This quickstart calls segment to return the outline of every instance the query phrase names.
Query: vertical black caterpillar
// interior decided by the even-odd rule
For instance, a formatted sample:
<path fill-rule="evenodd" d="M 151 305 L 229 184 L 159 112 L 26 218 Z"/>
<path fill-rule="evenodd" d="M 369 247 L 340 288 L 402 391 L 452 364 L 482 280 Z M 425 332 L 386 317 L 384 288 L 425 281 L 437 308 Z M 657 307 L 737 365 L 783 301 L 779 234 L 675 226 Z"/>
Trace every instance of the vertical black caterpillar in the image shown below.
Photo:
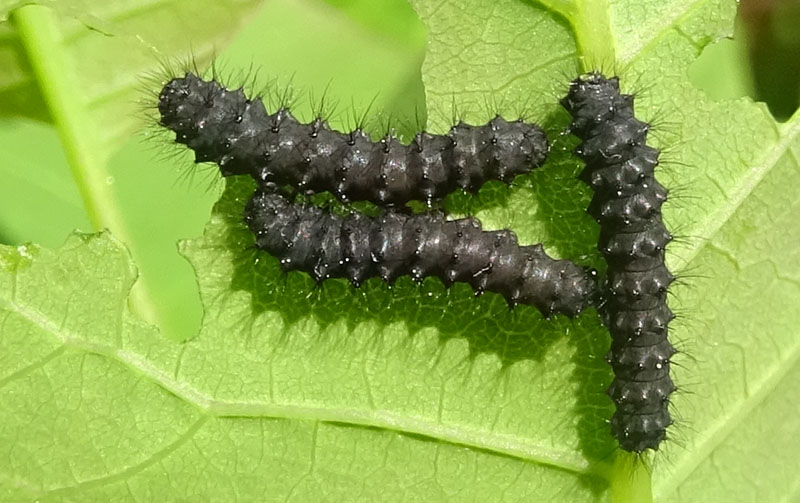
<path fill-rule="evenodd" d="M 548 317 L 555 314 L 577 315 L 591 303 L 595 294 L 594 272 L 566 260 L 555 260 L 544 252 L 541 245 L 520 246 L 511 230 L 483 231 L 479 221 L 473 218 L 447 220 L 439 213 L 410 214 L 389 209 L 376 218 L 357 213 L 340 216 L 312 205 L 292 203 L 277 193 L 258 189 L 245 207 L 245 221 L 256 237 L 256 246 L 279 258 L 283 269 L 304 271 L 320 282 L 328 278 L 348 278 L 355 287 L 370 277 L 379 277 L 391 284 L 398 276 L 409 275 L 418 282 L 429 276 L 437 276 L 446 286 L 459 281 L 469 283 L 478 295 L 488 290 L 501 294 L 510 305 L 525 304 L 533 305 Z"/>
<path fill-rule="evenodd" d="M 509 183 L 517 175 L 529 172 L 544 162 L 548 149 L 546 134 L 536 125 L 517 120 L 509 122 L 498 116 L 480 127 L 459 122 L 445 135 L 434 135 L 423 131 L 418 133 L 410 145 L 404 145 L 390 135 L 375 143 L 360 129 L 345 133 L 332 130 L 323 119 L 318 118 L 309 124 L 300 124 L 285 107 L 269 115 L 260 99 L 248 99 L 242 89 L 228 90 L 215 80 L 206 81 L 190 72 L 183 77 L 172 78 L 159 93 L 160 124 L 176 133 L 176 142 L 184 144 L 195 152 L 195 162 L 217 162 L 223 176 L 249 174 L 263 186 L 291 186 L 306 193 L 331 192 L 343 201 L 367 200 L 380 205 L 400 205 L 412 200 L 430 201 L 441 198 L 458 188 L 473 191 L 492 178 Z"/>
<path fill-rule="evenodd" d="M 634 96 L 621 94 L 617 77 L 609 79 L 598 73 L 592 73 L 572 80 L 567 96 L 560 101 L 572 117 L 570 131 L 582 140 L 575 152 L 587 163 L 580 177 L 595 191 L 588 211 L 598 222 L 601 228 L 598 248 L 608 263 L 608 274 L 604 288 L 605 304 L 603 308 L 612 338 L 611 350 L 606 357 L 616 376 L 607 392 L 617 407 L 611 421 L 611 432 L 624 450 L 640 453 L 647 449 L 657 449 L 666 436 L 666 429 L 672 422 L 668 409 L 671 392 L 677 390 L 670 377 L 670 358 L 677 352 L 668 340 L 668 324 L 675 317 L 666 304 L 667 289 L 675 279 L 665 266 L 665 248 L 672 238 L 662 222 L 661 207 L 667 196 L 667 190 L 654 179 L 654 169 L 658 164 L 659 150 L 645 144 L 650 125 L 634 118 Z"/>

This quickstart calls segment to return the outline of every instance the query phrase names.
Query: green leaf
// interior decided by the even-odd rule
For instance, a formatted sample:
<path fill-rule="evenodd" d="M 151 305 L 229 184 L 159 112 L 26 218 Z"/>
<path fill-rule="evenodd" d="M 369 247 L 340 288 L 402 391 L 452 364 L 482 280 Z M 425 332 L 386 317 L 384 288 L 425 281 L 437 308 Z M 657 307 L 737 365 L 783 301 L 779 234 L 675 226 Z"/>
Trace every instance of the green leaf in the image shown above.
<path fill-rule="evenodd" d="M 20 169 L 12 163 L 3 163 L 5 170 L 25 184 L 41 187 L 34 193 L 40 196 L 33 215 L 44 205 L 66 206 L 78 226 L 87 223 L 94 230 L 109 228 L 139 256 L 147 256 L 147 247 L 133 238 L 129 222 L 125 217 L 108 163 L 110 157 L 133 130 L 142 127 L 142 115 L 137 108 L 137 98 L 141 101 L 143 71 L 154 68 L 153 61 L 169 62 L 171 58 L 185 57 L 191 48 L 198 60 L 207 59 L 217 45 L 224 42 L 260 1 L 218 2 L 204 7 L 192 1 L 174 0 L 154 3 L 144 7 L 138 1 L 104 2 L 76 0 L 25 5 L 11 12 L 12 24 L 2 26 L 0 42 L 0 61 L 4 68 L 0 83 L 0 116 L 23 116 L 51 121 L 59 136 L 74 184 L 62 192 L 60 181 L 65 178 L 49 167 L 38 169 Z M 152 280 L 158 276 L 150 272 L 137 285 L 132 298 L 137 311 L 171 331 L 169 312 L 154 299 Z M 184 30 L 164 29 L 178 17 L 191 19 Z M 76 214 L 75 187 L 85 212 L 84 219 Z M 15 3 L 0 11 L 4 18 Z M 32 150 L 37 153 L 38 145 L 21 150 Z"/>
<path fill-rule="evenodd" d="M 445 204 L 456 213 L 477 213 L 489 227 L 512 227 L 524 242 L 543 241 L 551 253 L 600 267 L 596 224 L 583 213 L 591 194 L 574 176 L 581 168 L 569 152 L 575 141 L 558 134 L 569 121 L 557 103 L 570 77 L 595 65 L 620 75 L 626 91 L 637 91 L 637 113 L 657 124 L 651 141 L 665 150 L 659 179 L 677 195 L 665 209 L 666 222 L 684 239 L 669 249 L 669 266 L 684 277 L 670 302 L 683 315 L 671 332 L 685 350 L 674 379 L 687 393 L 678 395 L 674 409 L 685 422 L 670 430 L 677 438 L 647 460 L 618 455 L 605 423 L 613 408 L 603 392 L 612 377 L 603 360 L 609 336 L 593 311 L 573 320 L 546 321 L 530 307 L 509 311 L 497 295 L 473 299 L 468 287 L 445 289 L 435 280 L 416 286 L 405 278 L 390 289 L 376 280 L 355 291 L 342 281 L 329 281 L 317 289 L 303 273 L 280 274 L 276 259 L 252 252 L 253 239 L 241 221 L 242 208 L 253 188 L 251 181 L 229 180 L 202 237 L 180 245 L 196 270 L 206 317 L 199 335 L 182 345 L 166 338 L 128 312 L 126 295 L 136 277 L 125 249 L 108 234 L 73 236 L 58 253 L 35 247 L 1 248 L 0 267 L 0 498 L 4 501 L 210 500 L 307 501 L 781 501 L 796 496 L 798 399 L 800 340 L 795 333 L 800 292 L 796 186 L 800 183 L 800 117 L 778 125 L 763 106 L 747 99 L 714 102 L 689 82 L 687 70 L 706 44 L 730 32 L 735 6 L 732 2 L 547 2 L 547 6 L 511 0 L 412 1 L 429 33 L 423 72 L 430 128 L 444 131 L 455 112 L 475 122 L 495 113 L 524 113 L 547 126 L 554 145 L 547 165 L 512 185 L 490 184 L 475 197 L 453 196 Z"/>
<path fill-rule="evenodd" d="M 57 247 L 71 230 L 108 227 L 129 247 L 143 276 L 137 285 L 153 317 L 170 337 L 180 340 L 194 336 L 200 324 L 201 310 L 194 274 L 189 264 L 176 253 L 176 240 L 200 233 L 219 191 L 209 189 L 215 179 L 211 170 L 192 177 L 182 159 L 176 163 L 175 150 L 151 130 L 130 139 L 130 131 L 152 125 L 152 103 L 164 73 L 160 66 L 191 58 L 201 61 L 218 52 L 221 70 L 263 66 L 261 74 L 294 76 L 300 90 L 308 90 L 314 82 L 319 95 L 330 81 L 332 92 L 362 86 L 357 104 L 364 108 L 382 90 L 376 105 L 394 100 L 399 105 L 417 102 L 422 93 L 419 77 L 420 44 L 409 49 L 329 9 L 321 11 L 317 4 L 292 1 L 272 2 L 257 15 L 258 2 L 203 2 L 173 0 L 142 5 L 138 2 L 103 2 L 91 10 L 73 2 L 46 3 L 64 39 L 54 33 L 50 52 L 39 60 L 61 70 L 33 73 L 28 47 L 43 38 L 34 22 L 29 35 L 21 36 L 10 23 L 0 27 L 8 33 L 0 41 L 0 145 L 0 175 L 6 183 L 0 184 L 0 241 L 8 243 L 35 242 Z M 37 79 L 55 89 L 72 110 L 53 104 L 63 118 L 56 128 L 26 118 L 49 119 L 46 105 L 37 87 Z M 322 48 L 310 45 L 303 29 L 336 39 Z M 230 51 L 221 52 L 228 38 L 242 23 L 249 22 Z M 363 64 L 389 67 L 360 78 L 356 70 Z M 65 131 L 78 132 L 79 142 L 64 137 Z M 352 58 L 353 47 L 363 47 L 358 58 Z M 309 66 L 298 70 L 297 61 L 306 61 Z M 15 83 L 3 86 L 5 76 Z M 275 46 L 275 39 L 289 47 Z M 350 93 L 343 103 L 351 103 Z"/>

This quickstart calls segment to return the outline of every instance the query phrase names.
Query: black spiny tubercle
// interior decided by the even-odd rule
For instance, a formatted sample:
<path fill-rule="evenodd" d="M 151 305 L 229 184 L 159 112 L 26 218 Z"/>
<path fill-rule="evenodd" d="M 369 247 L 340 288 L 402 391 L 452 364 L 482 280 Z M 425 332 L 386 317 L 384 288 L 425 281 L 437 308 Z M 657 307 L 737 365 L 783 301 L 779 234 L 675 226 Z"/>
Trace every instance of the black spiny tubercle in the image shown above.
<path fill-rule="evenodd" d="M 495 179 L 510 183 L 517 175 L 526 173 L 542 164 L 548 152 L 547 136 L 538 126 L 521 120 L 507 121 L 498 116 L 480 127 L 459 122 L 445 136 L 419 132 L 408 146 L 390 135 L 375 143 L 360 129 L 345 133 L 332 130 L 321 117 L 308 124 L 299 123 L 285 106 L 269 115 L 260 99 L 249 99 L 241 89 L 228 90 L 216 80 L 205 80 L 188 71 L 183 77 L 172 78 L 159 93 L 160 124 L 176 133 L 176 142 L 184 144 L 195 152 L 195 162 L 215 162 L 224 176 L 248 174 L 263 186 L 290 186 L 305 193 L 330 192 L 344 202 L 364 200 L 381 205 L 401 205 L 411 200 L 431 202 L 459 188 L 473 192 L 488 180 Z"/>
<path fill-rule="evenodd" d="M 602 291 L 604 302 L 602 309 L 613 341 L 607 357 L 616 377 L 607 391 L 617 409 L 611 421 L 611 432 L 624 450 L 640 453 L 648 449 L 658 449 L 672 421 L 668 408 L 670 396 L 676 389 L 670 377 L 670 360 L 676 351 L 668 339 L 668 325 L 674 317 L 667 304 L 667 289 L 675 278 L 665 266 L 665 248 L 672 238 L 662 222 L 661 207 L 667 197 L 667 190 L 654 178 L 654 169 L 658 164 L 659 150 L 645 144 L 650 125 L 634 117 L 634 96 L 620 93 L 618 80 L 596 72 L 579 77 L 571 82 L 568 94 L 560 101 L 573 118 L 569 130 L 582 140 L 575 152 L 587 163 L 580 176 L 595 192 L 588 211 L 600 224 L 599 250 L 608 263 L 607 276 Z"/>
<path fill-rule="evenodd" d="M 391 284 L 398 276 L 409 275 L 417 282 L 431 275 L 440 278 L 446 286 L 459 281 L 469 283 L 478 295 L 486 291 L 500 293 L 510 305 L 527 304 L 535 307 L 546 316 L 562 313 L 573 318 L 591 304 L 597 294 L 594 272 L 567 260 L 557 260 L 548 256 L 540 245 L 520 246 L 514 233 L 508 230 L 483 231 L 479 221 L 473 218 L 446 220 L 443 214 L 436 212 L 414 214 L 389 208 L 376 218 L 357 213 L 340 216 L 312 205 L 292 203 L 278 193 L 258 189 L 245 208 L 245 221 L 255 235 L 257 247 L 279 258 L 283 269 L 304 271 L 320 282 L 330 278 L 347 278 L 356 287 L 370 277 L 379 277 Z"/>

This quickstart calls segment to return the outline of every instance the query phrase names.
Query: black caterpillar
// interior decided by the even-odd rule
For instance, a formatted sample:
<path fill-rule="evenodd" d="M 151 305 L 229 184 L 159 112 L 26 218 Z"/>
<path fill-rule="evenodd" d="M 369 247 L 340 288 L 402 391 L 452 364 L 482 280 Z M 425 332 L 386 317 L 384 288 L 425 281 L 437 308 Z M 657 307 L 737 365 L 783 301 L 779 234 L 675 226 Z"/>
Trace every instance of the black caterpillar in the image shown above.
<path fill-rule="evenodd" d="M 376 276 L 391 284 L 398 276 L 409 275 L 418 282 L 429 276 L 437 276 L 446 286 L 459 281 L 469 283 L 478 295 L 488 290 L 501 294 L 510 305 L 527 304 L 535 306 L 547 317 L 559 313 L 574 317 L 590 305 L 595 295 L 594 271 L 587 270 L 567 260 L 555 260 L 544 252 L 541 245 L 520 246 L 511 230 L 483 231 L 479 221 L 473 218 L 446 221 L 442 214 L 428 212 L 415 215 L 390 209 L 376 218 L 357 213 L 340 216 L 311 205 L 291 203 L 281 195 L 259 188 L 245 207 L 245 221 L 256 237 L 256 246 L 279 258 L 284 270 L 302 270 L 320 282 L 328 278 L 347 278 L 357 287 L 365 280 Z"/>
<path fill-rule="evenodd" d="M 665 266 L 665 248 L 672 238 L 662 222 L 661 207 L 667 197 L 667 190 L 654 179 L 654 169 L 658 164 L 659 150 L 645 144 L 650 125 L 634 118 L 634 96 L 620 93 L 618 79 L 591 72 L 572 81 L 567 96 L 560 101 L 573 118 L 569 130 L 583 141 L 574 151 L 587 163 L 580 177 L 595 191 L 588 212 L 598 221 L 601 230 L 598 247 L 608 263 L 608 275 L 603 289 L 604 303 L 603 310 L 613 339 L 607 358 L 616 376 L 607 392 L 617 407 L 611 422 L 611 432 L 624 450 L 640 453 L 647 449 L 657 449 L 666 436 L 666 429 L 672 422 L 668 409 L 670 396 L 676 389 L 669 375 L 671 357 L 677 352 L 668 339 L 668 325 L 674 316 L 666 304 L 667 289 L 675 279 Z"/>
<path fill-rule="evenodd" d="M 292 186 L 307 193 L 331 192 L 344 202 L 364 200 L 381 205 L 400 205 L 412 200 L 433 201 L 459 188 L 474 191 L 490 178 L 510 183 L 516 175 L 526 173 L 542 164 L 548 151 L 546 135 L 537 125 L 518 120 L 509 122 L 498 116 L 482 126 L 473 126 L 461 122 L 452 127 L 448 135 L 434 135 L 423 131 L 418 133 L 410 145 L 404 145 L 390 135 L 375 143 L 360 129 L 345 133 L 332 130 L 323 119 L 318 118 L 309 124 L 301 124 L 283 107 L 273 114 L 267 113 L 261 99 L 248 99 L 242 89 L 228 90 L 215 80 L 205 81 L 190 72 L 183 77 L 173 78 L 162 89 L 159 96 L 160 124 L 176 133 L 176 142 L 185 144 L 195 152 L 195 162 L 216 162 L 224 176 L 247 174 L 264 186 Z"/>

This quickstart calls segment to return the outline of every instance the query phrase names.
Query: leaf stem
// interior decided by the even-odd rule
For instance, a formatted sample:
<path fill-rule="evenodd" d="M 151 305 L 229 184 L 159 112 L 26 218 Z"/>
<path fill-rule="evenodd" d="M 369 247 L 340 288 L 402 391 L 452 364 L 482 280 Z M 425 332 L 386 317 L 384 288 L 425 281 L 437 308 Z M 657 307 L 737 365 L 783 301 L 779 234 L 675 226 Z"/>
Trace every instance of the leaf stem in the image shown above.
<path fill-rule="evenodd" d="M 584 0 L 576 7 L 570 10 L 569 18 L 572 22 L 579 52 L 581 56 L 581 64 L 584 71 L 589 71 L 597 69 L 607 72 L 615 71 L 616 59 L 614 44 L 614 38 L 611 28 L 609 12 L 610 7 L 607 1 L 595 0 Z"/>
<path fill-rule="evenodd" d="M 26 5 L 12 12 L 11 19 L 17 30 L 52 121 L 59 135 L 72 174 L 82 199 L 89 220 L 96 231 L 106 228 L 111 230 L 117 238 L 131 246 L 133 241 L 109 180 L 110 176 L 106 168 L 108 156 L 107 148 L 99 140 L 85 102 L 81 98 L 83 94 L 70 63 L 71 56 L 65 49 L 57 20 L 52 9 L 37 5 Z M 158 310 L 153 302 L 146 284 L 140 276 L 131 294 L 132 308 L 141 316 L 149 321 L 161 326 Z"/>
<path fill-rule="evenodd" d="M 651 470 L 651 464 L 647 454 L 638 455 L 620 451 L 616 457 L 610 481 L 611 491 L 611 502 L 616 503 L 652 503 Z"/>

